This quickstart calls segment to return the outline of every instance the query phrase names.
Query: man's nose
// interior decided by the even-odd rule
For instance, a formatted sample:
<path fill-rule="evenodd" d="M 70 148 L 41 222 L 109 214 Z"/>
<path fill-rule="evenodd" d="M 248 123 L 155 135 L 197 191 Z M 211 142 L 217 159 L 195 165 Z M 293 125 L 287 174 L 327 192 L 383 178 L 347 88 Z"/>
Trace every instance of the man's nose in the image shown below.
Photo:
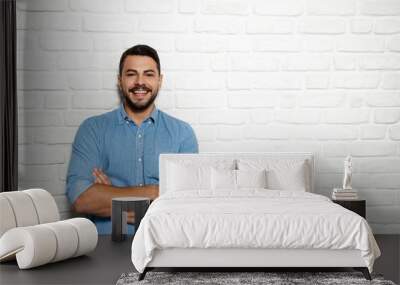
<path fill-rule="evenodd" d="M 142 75 L 137 75 L 135 84 L 140 85 L 144 84 L 144 79 Z"/>

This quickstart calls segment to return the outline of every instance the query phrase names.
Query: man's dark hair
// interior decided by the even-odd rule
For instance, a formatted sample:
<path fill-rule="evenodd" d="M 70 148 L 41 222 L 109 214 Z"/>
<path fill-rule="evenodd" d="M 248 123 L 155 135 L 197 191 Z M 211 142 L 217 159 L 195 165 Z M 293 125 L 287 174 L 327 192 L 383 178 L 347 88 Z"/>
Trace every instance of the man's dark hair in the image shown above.
<path fill-rule="evenodd" d="M 160 74 L 160 69 L 161 71 L 159 57 L 157 51 L 151 47 L 147 45 L 136 45 L 126 50 L 122 55 L 120 59 L 119 68 L 119 74 L 121 77 L 125 58 L 128 56 L 136 56 L 134 55 L 143 56 L 148 56 L 150 57 L 156 62 L 157 66 L 158 73 Z"/>

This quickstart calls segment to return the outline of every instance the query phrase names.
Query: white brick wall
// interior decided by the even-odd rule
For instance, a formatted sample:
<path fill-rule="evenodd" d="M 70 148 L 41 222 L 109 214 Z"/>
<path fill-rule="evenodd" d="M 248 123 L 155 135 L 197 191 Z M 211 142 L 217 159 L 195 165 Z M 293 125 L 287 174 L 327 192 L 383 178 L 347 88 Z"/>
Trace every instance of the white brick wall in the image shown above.
<path fill-rule="evenodd" d="M 19 120 L 19 176 L 21 188 L 42 187 L 53 193 L 64 217 L 69 216 L 69 206 L 65 198 L 65 175 L 69 160 L 71 144 L 79 124 L 87 117 L 105 112 L 118 106 L 116 82 L 119 57 L 126 48 L 139 43 L 149 44 L 159 51 L 164 78 L 163 88 L 157 100 L 159 108 L 192 124 L 198 137 L 201 151 L 313 151 L 316 157 L 316 188 L 318 193 L 329 196 L 332 188 L 341 184 L 344 157 L 349 154 L 354 156 L 354 186 L 367 201 L 368 219 L 376 233 L 400 233 L 400 1 L 396 0 L 285 0 L 256 0 L 252 1 L 220 0 L 17 0 L 17 49 Z"/>

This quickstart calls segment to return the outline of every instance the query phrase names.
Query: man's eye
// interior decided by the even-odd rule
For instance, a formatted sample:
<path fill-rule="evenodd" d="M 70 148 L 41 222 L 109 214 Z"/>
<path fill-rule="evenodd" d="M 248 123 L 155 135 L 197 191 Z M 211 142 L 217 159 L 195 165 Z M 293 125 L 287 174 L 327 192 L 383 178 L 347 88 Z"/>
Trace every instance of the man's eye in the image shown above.
<path fill-rule="evenodd" d="M 125 75 L 129 76 L 134 76 L 136 74 L 132 73 L 129 73 Z"/>
<path fill-rule="evenodd" d="M 149 73 L 147 74 L 146 75 L 146 76 L 151 77 L 155 76 L 154 75 L 153 73 Z"/>

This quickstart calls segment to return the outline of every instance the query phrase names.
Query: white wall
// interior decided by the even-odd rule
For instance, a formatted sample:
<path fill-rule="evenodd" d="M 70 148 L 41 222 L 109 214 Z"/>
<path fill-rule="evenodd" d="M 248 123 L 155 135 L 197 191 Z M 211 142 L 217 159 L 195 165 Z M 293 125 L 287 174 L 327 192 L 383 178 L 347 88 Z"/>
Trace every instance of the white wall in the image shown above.
<path fill-rule="evenodd" d="M 124 49 L 139 43 L 150 44 L 159 51 L 165 82 L 157 103 L 160 108 L 191 123 L 198 137 L 201 151 L 313 151 L 317 159 L 316 187 L 319 193 L 329 195 L 332 187 L 341 185 L 344 158 L 348 153 L 354 156 L 354 186 L 367 201 L 368 219 L 376 233 L 400 233 L 400 1 L 396 0 L 258 0 L 251 1 L 227 0 L 198 0 L 18 0 L 18 67 L 20 188 L 40 186 L 53 193 L 64 216 L 68 216 L 68 206 L 64 193 L 66 170 L 70 154 L 70 146 L 77 128 L 84 118 L 113 109 L 118 103 L 116 80 L 119 58 Z"/>

